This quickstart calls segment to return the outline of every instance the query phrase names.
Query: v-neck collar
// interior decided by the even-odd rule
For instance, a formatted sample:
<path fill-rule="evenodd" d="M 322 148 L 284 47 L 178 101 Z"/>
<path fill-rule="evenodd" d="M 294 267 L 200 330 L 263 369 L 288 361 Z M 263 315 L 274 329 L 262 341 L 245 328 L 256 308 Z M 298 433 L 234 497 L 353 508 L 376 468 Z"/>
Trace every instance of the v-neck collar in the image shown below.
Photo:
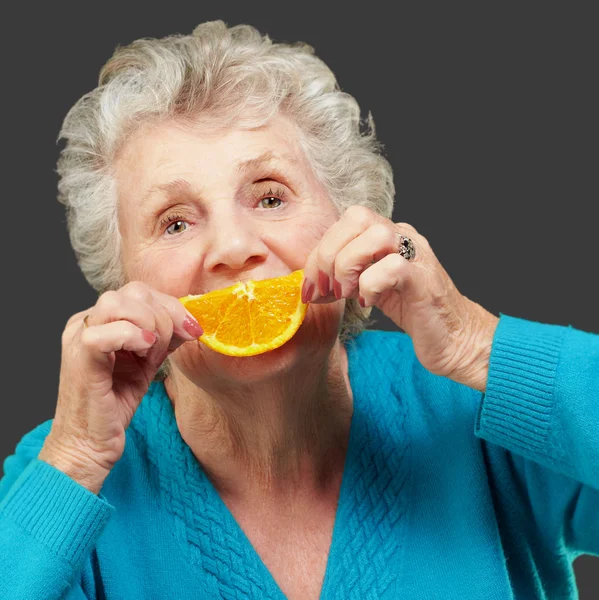
<path fill-rule="evenodd" d="M 401 493 L 407 475 L 406 456 L 410 448 L 406 435 L 406 408 L 399 399 L 396 382 L 385 369 L 385 353 L 376 345 L 378 331 L 365 331 L 347 346 L 349 377 L 353 395 L 353 410 L 339 498 L 320 599 L 381 598 L 395 581 L 388 561 L 397 559 L 402 546 L 400 532 L 407 503 Z M 276 581 L 182 437 L 177 426 L 173 407 L 162 382 L 153 382 L 131 424 L 147 438 L 149 459 L 153 462 L 159 475 L 162 505 L 175 516 L 177 538 L 186 552 L 188 560 L 209 574 L 209 584 L 216 597 L 285 600 L 285 596 Z"/>

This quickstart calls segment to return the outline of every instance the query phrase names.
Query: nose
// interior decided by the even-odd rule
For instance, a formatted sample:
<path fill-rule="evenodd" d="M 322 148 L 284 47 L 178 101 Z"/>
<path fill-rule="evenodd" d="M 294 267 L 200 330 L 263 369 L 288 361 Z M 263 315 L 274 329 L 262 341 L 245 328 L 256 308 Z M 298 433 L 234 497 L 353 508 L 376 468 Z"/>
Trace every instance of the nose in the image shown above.
<path fill-rule="evenodd" d="M 261 229 L 250 217 L 240 214 L 234 210 L 221 210 L 212 215 L 204 265 L 207 270 L 214 272 L 230 270 L 238 271 L 247 269 L 263 262 L 267 257 L 268 249 L 261 236 Z"/>

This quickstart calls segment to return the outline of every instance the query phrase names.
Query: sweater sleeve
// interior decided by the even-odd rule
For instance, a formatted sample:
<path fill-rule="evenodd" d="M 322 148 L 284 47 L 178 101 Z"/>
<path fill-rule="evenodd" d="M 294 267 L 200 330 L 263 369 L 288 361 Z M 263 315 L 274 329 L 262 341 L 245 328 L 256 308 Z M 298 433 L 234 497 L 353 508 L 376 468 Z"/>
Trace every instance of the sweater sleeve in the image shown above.
<path fill-rule="evenodd" d="M 58 469 L 37 458 L 49 429 L 47 421 L 24 436 L 17 446 L 15 453 L 4 460 L 4 475 L 0 482 L 0 598 L 7 600 L 31 598 L 52 600 L 65 598 L 74 600 L 87 598 L 80 585 L 80 577 L 85 561 L 115 508 L 100 494 L 95 495 Z"/>
<path fill-rule="evenodd" d="M 499 481 L 509 482 L 511 495 L 522 493 L 540 527 L 552 532 L 557 551 L 564 551 L 574 558 L 582 554 L 599 555 L 599 335 L 575 329 L 571 326 L 545 324 L 501 314 L 494 337 L 490 356 L 488 379 L 485 393 L 475 392 L 479 403 L 475 423 L 475 436 L 508 450 L 509 461 L 501 463 Z"/>

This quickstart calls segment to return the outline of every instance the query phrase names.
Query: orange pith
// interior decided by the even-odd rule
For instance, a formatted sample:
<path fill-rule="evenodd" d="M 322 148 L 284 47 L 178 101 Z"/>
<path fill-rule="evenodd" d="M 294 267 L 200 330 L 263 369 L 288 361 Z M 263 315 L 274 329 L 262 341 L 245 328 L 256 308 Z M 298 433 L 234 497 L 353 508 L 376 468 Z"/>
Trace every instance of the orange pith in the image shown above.
<path fill-rule="evenodd" d="M 215 351 L 232 356 L 252 356 L 276 349 L 289 340 L 297 331 L 304 319 L 308 305 L 301 302 L 301 285 L 303 278 L 303 270 L 297 270 L 286 276 L 237 284 L 201 295 L 189 295 L 179 299 L 185 307 L 196 319 L 205 331 L 199 340 Z"/>

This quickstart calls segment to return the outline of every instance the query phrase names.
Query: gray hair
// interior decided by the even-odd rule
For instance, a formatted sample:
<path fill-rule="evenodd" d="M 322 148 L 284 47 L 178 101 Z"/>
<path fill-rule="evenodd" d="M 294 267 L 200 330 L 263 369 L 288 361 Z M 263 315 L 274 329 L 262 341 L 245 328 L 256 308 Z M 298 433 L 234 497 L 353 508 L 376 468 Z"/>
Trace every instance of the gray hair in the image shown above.
<path fill-rule="evenodd" d="M 294 121 L 300 133 L 298 141 L 317 177 L 341 215 L 349 206 L 362 205 L 387 218 L 391 217 L 395 190 L 391 166 L 381 153 L 382 145 L 376 138 L 373 118 L 361 119 L 359 104 L 350 94 L 341 91 L 333 73 L 307 43 L 276 43 L 250 25 L 228 26 L 221 20 L 199 24 L 190 35 L 174 34 L 160 39 L 142 38 L 117 49 L 100 71 L 98 87 L 81 97 L 66 115 L 58 138 L 67 140 L 57 162 L 58 184 L 58 201 L 65 205 L 70 240 L 79 265 L 87 281 L 99 293 L 118 289 L 128 281 L 121 262 L 121 239 L 118 225 L 117 198 L 113 167 L 116 154 L 138 127 L 146 123 L 174 119 L 193 126 L 200 119 L 219 128 L 235 127 L 248 128 L 264 125 L 279 112 Z M 362 309 L 356 300 L 348 299 L 339 336 L 343 342 L 352 338 L 367 326 L 371 309 Z"/>

